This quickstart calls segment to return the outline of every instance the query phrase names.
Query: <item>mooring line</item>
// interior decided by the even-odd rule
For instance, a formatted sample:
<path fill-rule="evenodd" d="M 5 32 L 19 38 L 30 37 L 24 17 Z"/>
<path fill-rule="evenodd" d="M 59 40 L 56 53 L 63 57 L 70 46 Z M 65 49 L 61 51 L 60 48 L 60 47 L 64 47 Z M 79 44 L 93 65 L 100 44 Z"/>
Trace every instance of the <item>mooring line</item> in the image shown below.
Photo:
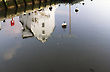
<path fill-rule="evenodd" d="M 34 0 L 32 0 L 32 11 L 34 8 L 35 3 Z"/>
<path fill-rule="evenodd" d="M 39 0 L 39 10 L 41 6 L 41 0 Z"/>
<path fill-rule="evenodd" d="M 23 0 L 25 8 L 24 7 L 24 12 L 26 12 L 27 5 L 26 0 Z"/>
<path fill-rule="evenodd" d="M 15 4 L 16 9 L 15 10 L 15 14 L 17 14 L 18 6 L 17 1 L 15 0 L 13 0 Z"/>
<path fill-rule="evenodd" d="M 5 0 L 2 0 L 3 4 L 5 8 L 5 13 L 4 17 L 8 16 L 7 15 L 7 10 L 8 10 Z"/>

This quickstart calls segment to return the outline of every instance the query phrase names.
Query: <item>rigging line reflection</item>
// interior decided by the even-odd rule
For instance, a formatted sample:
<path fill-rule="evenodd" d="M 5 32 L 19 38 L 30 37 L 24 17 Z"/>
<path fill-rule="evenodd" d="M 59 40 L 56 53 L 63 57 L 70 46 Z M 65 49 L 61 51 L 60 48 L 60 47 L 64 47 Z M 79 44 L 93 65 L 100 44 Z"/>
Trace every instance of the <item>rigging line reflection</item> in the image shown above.
<path fill-rule="evenodd" d="M 71 5 L 69 3 L 69 34 L 71 37 Z"/>

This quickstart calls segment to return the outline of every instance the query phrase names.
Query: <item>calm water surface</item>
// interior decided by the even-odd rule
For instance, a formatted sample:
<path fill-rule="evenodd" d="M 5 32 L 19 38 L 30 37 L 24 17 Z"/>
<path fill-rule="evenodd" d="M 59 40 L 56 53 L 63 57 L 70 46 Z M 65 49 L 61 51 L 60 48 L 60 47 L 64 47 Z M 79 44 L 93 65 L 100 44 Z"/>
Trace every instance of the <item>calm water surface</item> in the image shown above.
<path fill-rule="evenodd" d="M 15 24 L 16 25 L 12 26 L 10 24 L 11 19 L 6 19 L 6 22 L 0 22 L 2 27 L 0 33 L 0 72 L 110 72 L 110 19 L 110 1 L 108 0 L 95 0 L 91 1 L 89 0 L 85 0 L 85 1 L 78 3 L 73 5 L 65 4 L 52 5 L 52 11 L 50 11 L 49 7 L 44 8 L 42 11 L 37 11 L 37 14 L 35 13 L 28 14 L 17 17 L 14 18 Z M 65 21 L 67 25 L 67 28 L 63 29 L 61 24 Z M 77 7 L 79 10 L 76 14 L 75 10 Z M 21 21 L 24 25 L 22 27 Z M 82 5 L 83 2 L 86 4 Z"/>

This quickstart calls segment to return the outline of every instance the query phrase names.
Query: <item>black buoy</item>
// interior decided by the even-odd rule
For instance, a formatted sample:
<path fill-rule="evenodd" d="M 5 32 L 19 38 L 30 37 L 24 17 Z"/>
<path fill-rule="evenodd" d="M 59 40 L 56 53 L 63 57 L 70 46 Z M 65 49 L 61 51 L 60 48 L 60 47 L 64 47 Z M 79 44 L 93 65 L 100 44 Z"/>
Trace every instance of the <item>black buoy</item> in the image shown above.
<path fill-rule="evenodd" d="M 82 3 L 82 5 L 85 5 L 85 3 Z"/>
<path fill-rule="evenodd" d="M 34 11 L 34 13 L 37 13 L 37 11 Z"/>
<path fill-rule="evenodd" d="M 27 13 L 30 15 L 31 15 L 31 13 Z"/>
<path fill-rule="evenodd" d="M 80 10 L 77 8 L 76 7 L 75 12 L 78 12 Z"/>
<path fill-rule="evenodd" d="M 62 24 L 62 28 L 65 29 L 67 28 L 67 24 L 65 22 Z"/>
<path fill-rule="evenodd" d="M 26 13 L 22 14 L 25 16 L 26 16 Z"/>
<path fill-rule="evenodd" d="M 49 7 L 49 10 L 52 11 L 52 7 Z"/>
<path fill-rule="evenodd" d="M 6 22 L 6 20 L 3 20 L 3 22 Z"/>

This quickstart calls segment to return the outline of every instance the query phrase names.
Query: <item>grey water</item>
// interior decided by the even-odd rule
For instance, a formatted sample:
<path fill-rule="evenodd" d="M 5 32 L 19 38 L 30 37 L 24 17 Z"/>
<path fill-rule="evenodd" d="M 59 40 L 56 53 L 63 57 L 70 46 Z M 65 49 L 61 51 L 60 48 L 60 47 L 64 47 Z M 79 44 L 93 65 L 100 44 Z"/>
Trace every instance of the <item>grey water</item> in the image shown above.
<path fill-rule="evenodd" d="M 6 19 L 6 21 L 5 22 L 1 21 L 0 24 L 1 28 L 0 33 L 0 72 L 110 72 L 110 0 L 92 0 L 94 1 L 89 0 L 85 0 L 83 1 L 72 5 L 70 4 L 65 4 L 61 3 L 54 5 L 50 7 L 46 7 L 41 10 L 34 11 L 34 10 L 29 13 L 25 14 L 21 14 L 20 16 L 14 17 L 15 25 L 13 26 L 12 27 L 10 23 L 11 19 Z M 64 23 L 68 26 L 62 28 L 62 23 L 63 25 Z M 75 9 L 78 9 L 78 12 L 75 12 Z"/>

